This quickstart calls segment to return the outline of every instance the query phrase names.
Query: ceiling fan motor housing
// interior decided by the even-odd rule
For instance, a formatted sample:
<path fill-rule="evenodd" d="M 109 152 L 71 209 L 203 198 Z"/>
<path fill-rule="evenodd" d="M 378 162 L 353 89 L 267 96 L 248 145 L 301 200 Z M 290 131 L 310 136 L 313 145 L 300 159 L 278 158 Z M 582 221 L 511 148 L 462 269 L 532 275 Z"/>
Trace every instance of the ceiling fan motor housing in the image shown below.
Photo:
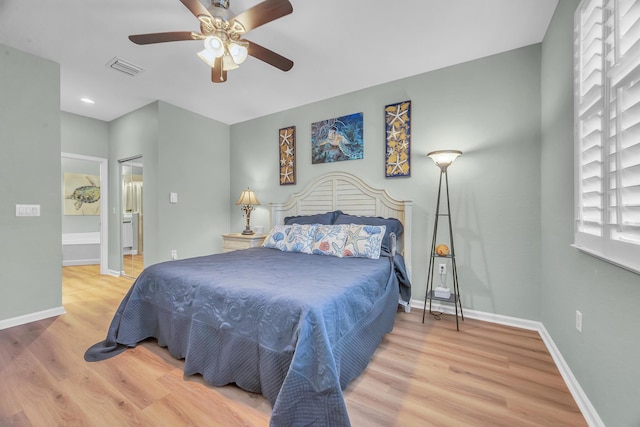
<path fill-rule="evenodd" d="M 217 7 L 227 9 L 229 8 L 229 0 L 211 0 L 211 6 L 213 7 Z"/>

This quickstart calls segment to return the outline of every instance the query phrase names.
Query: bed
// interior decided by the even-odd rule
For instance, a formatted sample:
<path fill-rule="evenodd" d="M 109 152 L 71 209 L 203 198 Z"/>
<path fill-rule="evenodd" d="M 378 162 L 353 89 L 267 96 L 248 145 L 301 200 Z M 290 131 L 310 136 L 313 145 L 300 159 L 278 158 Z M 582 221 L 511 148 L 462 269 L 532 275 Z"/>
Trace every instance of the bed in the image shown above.
<path fill-rule="evenodd" d="M 112 357 L 152 336 L 175 357 L 185 360 L 184 375 L 200 374 L 211 385 L 236 384 L 245 390 L 263 394 L 273 406 L 270 426 L 310 425 L 350 426 L 342 390 L 364 370 L 384 335 L 392 330 L 399 303 L 407 307 L 410 296 L 410 251 L 411 203 L 394 200 L 383 190 L 373 189 L 355 176 L 344 173 L 331 173 L 316 179 L 303 192 L 293 195 L 287 203 L 270 205 L 272 228 L 264 247 L 156 264 L 146 268 L 131 287 L 115 314 L 105 339 L 88 349 L 84 356 L 87 361 L 97 361 Z M 320 229 L 326 237 L 347 230 L 346 246 L 317 246 Z M 298 232 L 314 235 L 306 248 L 289 237 Z M 278 247 L 283 241 L 277 237 L 278 230 L 288 230 L 286 248 Z M 337 251 L 334 257 L 312 251 L 311 246 Z M 380 240 L 378 257 L 372 244 Z"/>

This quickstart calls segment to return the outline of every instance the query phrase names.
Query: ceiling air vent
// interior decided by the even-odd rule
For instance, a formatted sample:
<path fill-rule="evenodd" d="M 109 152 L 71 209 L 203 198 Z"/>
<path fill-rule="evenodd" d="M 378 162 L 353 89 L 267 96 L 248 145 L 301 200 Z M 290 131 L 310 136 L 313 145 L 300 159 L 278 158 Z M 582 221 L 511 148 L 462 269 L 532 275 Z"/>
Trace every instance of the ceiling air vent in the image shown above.
<path fill-rule="evenodd" d="M 107 67 L 109 67 L 117 71 L 121 72 L 130 76 L 135 76 L 144 70 L 140 67 L 131 63 L 116 57 L 107 63 Z"/>

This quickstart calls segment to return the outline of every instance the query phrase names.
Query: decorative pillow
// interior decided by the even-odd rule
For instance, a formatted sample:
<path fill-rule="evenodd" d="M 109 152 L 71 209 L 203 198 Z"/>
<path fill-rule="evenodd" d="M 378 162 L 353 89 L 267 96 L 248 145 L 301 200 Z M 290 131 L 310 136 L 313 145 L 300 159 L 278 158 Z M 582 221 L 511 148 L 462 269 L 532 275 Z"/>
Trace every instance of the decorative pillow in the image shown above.
<path fill-rule="evenodd" d="M 367 216 L 357 216 L 346 214 L 341 214 L 335 220 L 334 224 L 354 224 L 384 226 L 386 227 L 386 232 L 382 241 L 382 249 L 389 253 L 391 252 L 391 243 L 389 234 L 394 233 L 398 241 L 403 232 L 403 225 L 398 219 Z"/>
<path fill-rule="evenodd" d="M 382 241 L 386 230 L 386 226 L 350 224 L 343 252 L 343 257 L 361 257 L 365 258 L 378 259 L 380 256 Z"/>
<path fill-rule="evenodd" d="M 282 251 L 285 247 L 285 242 L 286 238 L 290 231 L 292 226 L 288 225 L 275 225 L 271 230 L 268 236 L 264 239 L 263 247 L 269 248 L 273 248 L 278 249 Z"/>
<path fill-rule="evenodd" d="M 335 219 L 342 213 L 339 209 L 336 211 L 328 212 L 320 214 L 307 215 L 293 216 L 289 217 L 285 217 L 284 222 L 286 225 L 301 224 L 301 225 L 308 224 L 318 224 L 329 225 L 334 224 Z"/>
<path fill-rule="evenodd" d="M 303 225 L 299 224 L 294 224 L 285 240 L 285 243 L 283 251 L 294 252 L 299 252 L 311 254 L 312 246 L 315 236 L 318 224 L 307 224 Z"/>
<path fill-rule="evenodd" d="M 312 253 L 315 254 L 342 257 L 343 251 L 350 226 L 345 224 L 340 225 L 318 225 L 313 244 L 312 245 Z"/>

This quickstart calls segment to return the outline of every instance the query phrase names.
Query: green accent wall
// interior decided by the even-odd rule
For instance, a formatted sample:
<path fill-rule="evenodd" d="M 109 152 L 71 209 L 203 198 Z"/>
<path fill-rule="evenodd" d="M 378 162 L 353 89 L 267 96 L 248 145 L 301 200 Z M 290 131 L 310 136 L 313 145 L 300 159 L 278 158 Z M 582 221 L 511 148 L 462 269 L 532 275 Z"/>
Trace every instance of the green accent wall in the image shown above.
<path fill-rule="evenodd" d="M 640 276 L 585 254 L 570 246 L 573 242 L 574 216 L 573 61 L 573 15 L 579 0 L 561 0 L 542 44 L 542 116 L 541 187 L 542 243 L 541 260 L 541 320 L 606 426 L 640 426 L 640 408 L 637 401 L 640 396 L 640 338 L 640 318 L 637 313 L 640 296 Z M 575 327 L 575 310 L 583 313 L 583 332 L 579 333 Z"/>
<path fill-rule="evenodd" d="M 2 151 L 0 158 L 0 234 L 2 242 L 0 249 L 0 320 L 13 318 L 62 307 L 61 271 L 62 259 L 61 236 L 61 188 L 59 179 L 61 171 L 60 154 L 60 70 L 58 64 L 0 44 L 0 144 Z M 39 204 L 42 211 L 40 217 L 15 217 L 15 204 Z"/>
<path fill-rule="evenodd" d="M 464 307 L 487 312 L 534 320 L 540 320 L 540 71 L 541 46 L 538 44 L 497 55 L 392 82 L 231 126 L 231 204 L 247 186 L 253 188 L 262 204 L 252 215 L 252 225 L 269 226 L 268 202 L 286 202 L 292 193 L 299 192 L 313 179 L 330 171 L 343 171 L 355 174 L 375 187 L 387 189 L 392 196 L 413 201 L 413 299 L 424 300 L 428 254 L 433 226 L 439 170 L 426 155 L 429 151 L 440 149 L 459 149 L 464 153 L 449 169 L 450 192 L 459 279 Z M 364 159 L 323 164 L 311 164 L 311 123 L 357 112 L 364 113 Z M 412 170 L 409 178 L 384 178 L 385 139 L 384 106 L 405 100 L 412 100 Z M 297 185 L 279 186 L 278 128 L 296 125 Z M 231 205 L 231 230 L 240 232 L 244 224 L 240 209 Z"/>

